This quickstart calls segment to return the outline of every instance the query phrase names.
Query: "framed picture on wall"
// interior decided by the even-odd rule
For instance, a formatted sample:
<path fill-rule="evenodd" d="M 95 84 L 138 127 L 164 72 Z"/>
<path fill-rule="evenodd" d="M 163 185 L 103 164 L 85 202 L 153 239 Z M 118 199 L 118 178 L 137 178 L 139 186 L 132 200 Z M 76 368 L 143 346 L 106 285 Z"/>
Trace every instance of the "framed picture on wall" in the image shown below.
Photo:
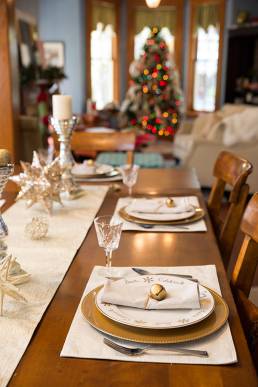
<path fill-rule="evenodd" d="M 44 56 L 44 65 L 47 67 L 53 67 L 64 68 L 65 61 L 64 52 L 64 42 L 58 41 L 44 41 L 43 43 L 42 41 Z"/>

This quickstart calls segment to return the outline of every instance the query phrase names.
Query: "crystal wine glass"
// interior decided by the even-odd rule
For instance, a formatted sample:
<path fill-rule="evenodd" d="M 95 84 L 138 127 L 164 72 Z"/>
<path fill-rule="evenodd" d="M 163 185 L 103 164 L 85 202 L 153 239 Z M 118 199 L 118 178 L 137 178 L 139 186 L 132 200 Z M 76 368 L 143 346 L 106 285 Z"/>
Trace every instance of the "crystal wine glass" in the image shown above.
<path fill-rule="evenodd" d="M 106 267 L 110 269 L 112 262 L 112 252 L 118 248 L 120 240 L 122 228 L 123 224 L 118 217 L 110 216 L 101 216 L 94 219 L 94 221 L 98 242 L 99 246 L 104 248 L 105 253 L 106 257 Z"/>
<path fill-rule="evenodd" d="M 133 165 L 127 164 L 125 165 L 124 165 L 119 168 L 122 175 L 123 181 L 123 182 L 128 188 L 129 192 L 129 196 L 132 196 L 132 188 L 135 184 L 137 180 L 138 174 L 139 166 L 134 164 Z"/>

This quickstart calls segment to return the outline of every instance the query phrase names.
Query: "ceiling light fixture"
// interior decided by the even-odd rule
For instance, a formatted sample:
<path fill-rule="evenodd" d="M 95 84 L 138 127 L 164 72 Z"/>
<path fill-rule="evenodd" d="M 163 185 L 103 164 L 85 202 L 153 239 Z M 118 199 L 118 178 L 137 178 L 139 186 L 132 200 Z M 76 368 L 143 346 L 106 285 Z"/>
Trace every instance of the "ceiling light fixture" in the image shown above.
<path fill-rule="evenodd" d="M 146 0 L 146 3 L 149 8 L 157 8 L 159 5 L 161 0 Z"/>

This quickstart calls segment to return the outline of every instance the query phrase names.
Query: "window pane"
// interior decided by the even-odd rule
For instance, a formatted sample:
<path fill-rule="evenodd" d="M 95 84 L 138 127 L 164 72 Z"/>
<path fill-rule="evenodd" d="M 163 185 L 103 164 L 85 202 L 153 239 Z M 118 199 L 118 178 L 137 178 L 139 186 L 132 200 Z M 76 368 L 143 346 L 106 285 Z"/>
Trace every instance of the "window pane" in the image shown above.
<path fill-rule="evenodd" d="M 193 106 L 194 110 L 209 111 L 215 111 L 216 93 L 216 87 L 218 64 L 219 42 L 219 32 L 214 26 L 210 26 L 206 32 L 203 28 L 198 28 L 197 37 L 197 52 L 195 65 L 194 82 L 194 87 Z"/>
<path fill-rule="evenodd" d="M 96 30 L 91 32 L 91 81 L 92 99 L 96 101 L 96 105 L 97 109 L 101 109 L 108 103 L 113 101 L 114 97 L 114 66 L 112 54 L 113 50 L 114 33 L 112 29 L 112 26 L 108 25 L 104 28 L 103 23 L 98 23 Z"/>

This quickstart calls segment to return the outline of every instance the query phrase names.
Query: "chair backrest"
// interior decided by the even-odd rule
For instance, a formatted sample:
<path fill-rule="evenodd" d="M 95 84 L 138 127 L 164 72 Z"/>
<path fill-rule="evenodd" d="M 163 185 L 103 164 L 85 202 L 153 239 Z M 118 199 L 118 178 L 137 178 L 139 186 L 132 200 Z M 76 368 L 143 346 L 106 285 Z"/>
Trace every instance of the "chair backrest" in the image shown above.
<path fill-rule="evenodd" d="M 258 193 L 255 193 L 249 202 L 245 211 L 241 225 L 241 229 L 245 235 L 231 278 L 231 285 L 240 316 L 250 347 L 257 370 L 258 372 L 258 307 L 251 302 L 248 298 L 253 282 L 258 262 Z"/>
<path fill-rule="evenodd" d="M 107 133 L 92 133 L 85 131 L 81 132 L 76 130 L 73 134 L 71 141 L 71 149 L 77 154 L 84 154 L 88 151 L 90 152 L 113 151 L 127 151 L 127 163 L 131 164 L 133 161 L 133 153 L 135 146 L 136 134 L 132 131 L 115 132 Z"/>
<path fill-rule="evenodd" d="M 219 155 L 215 163 L 213 174 L 215 178 L 208 201 L 208 208 L 220 248 L 225 267 L 227 267 L 229 262 L 234 243 L 245 207 L 249 191 L 249 187 L 246 183 L 246 179 L 253 169 L 252 164 L 247 160 L 227 151 L 222 151 Z M 224 194 L 226 185 L 230 185 L 231 189 L 226 214 L 222 220 L 222 207 Z"/>

